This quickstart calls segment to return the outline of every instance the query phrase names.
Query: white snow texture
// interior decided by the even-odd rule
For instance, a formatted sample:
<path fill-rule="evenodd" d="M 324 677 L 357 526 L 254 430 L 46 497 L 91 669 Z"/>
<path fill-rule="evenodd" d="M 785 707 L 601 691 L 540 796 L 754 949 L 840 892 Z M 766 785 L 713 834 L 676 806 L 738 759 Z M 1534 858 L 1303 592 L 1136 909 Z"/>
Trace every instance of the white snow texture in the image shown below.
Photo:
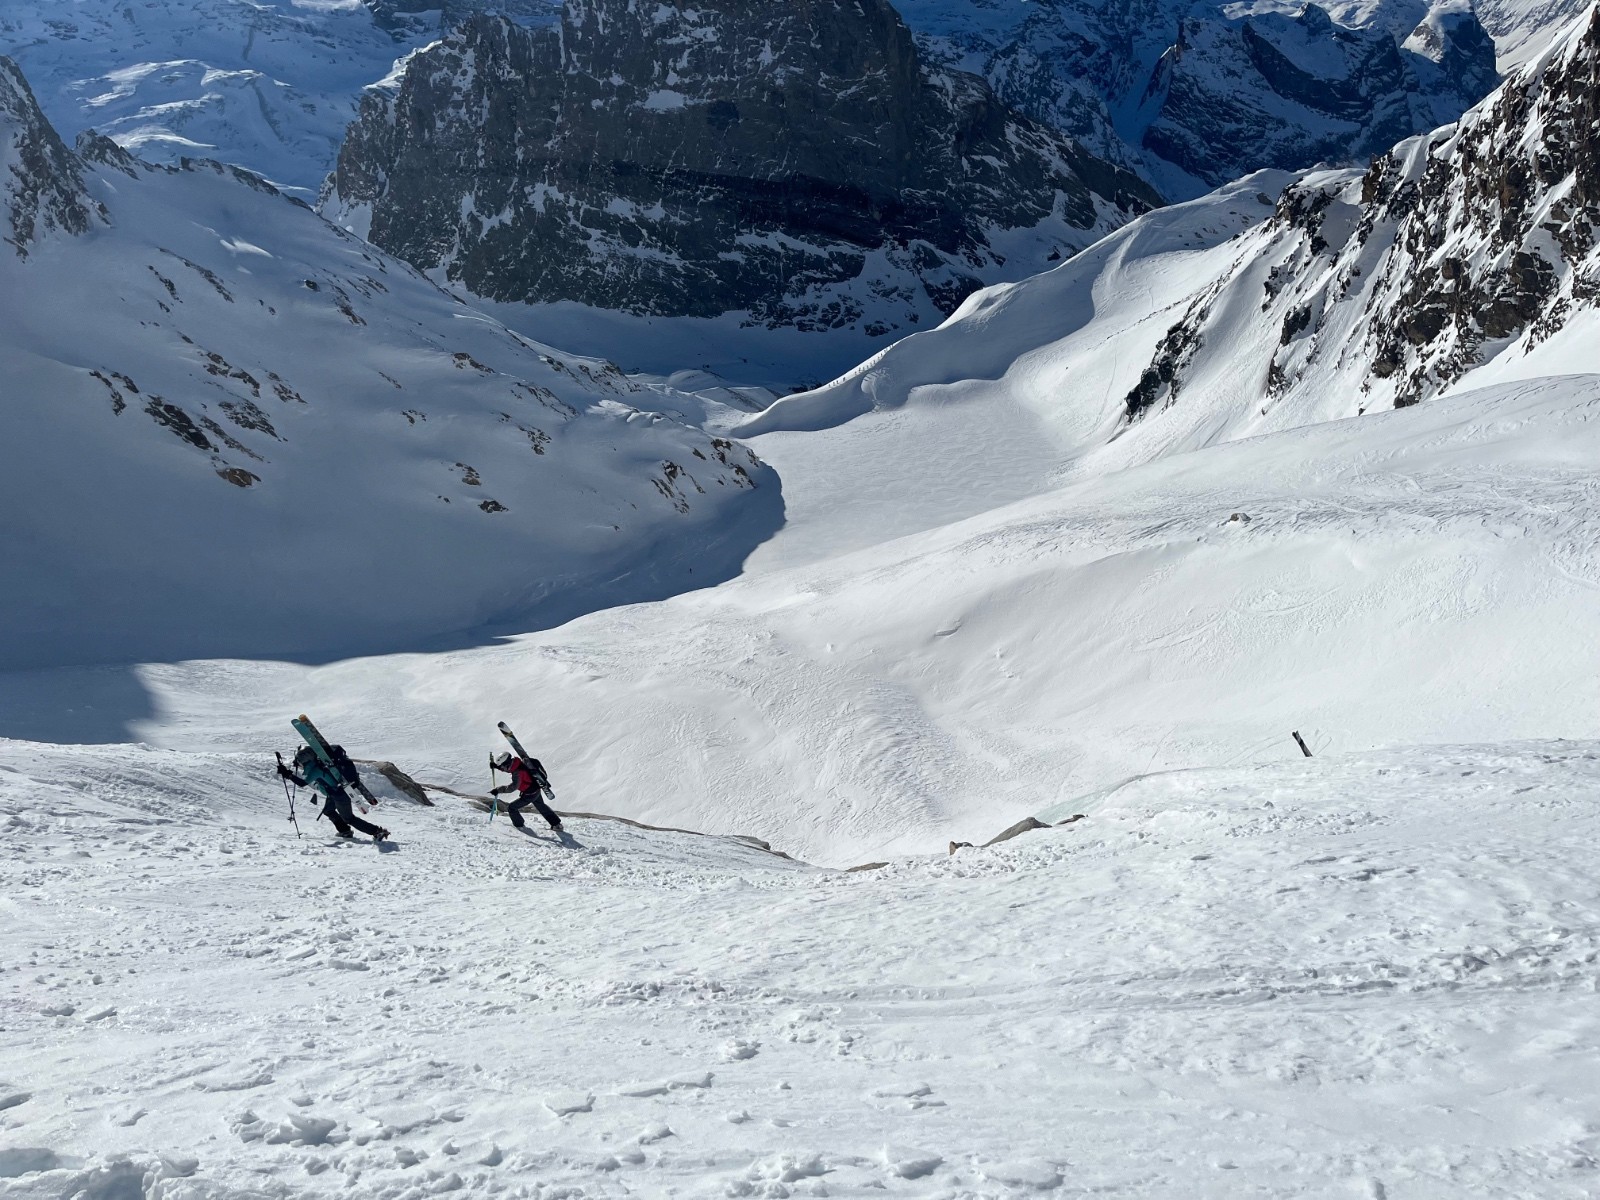
<path fill-rule="evenodd" d="M 26 255 L 0 242 L 0 1199 L 162 1200 L 695 1197 L 1586 1198 L 1600 1194 L 1600 728 L 1600 383 L 1591 259 L 1560 260 L 1557 318 L 1440 361 L 1414 346 L 1415 396 L 1373 374 L 1372 338 L 1406 317 L 1383 284 L 1421 271 L 1419 220 L 1469 267 L 1499 252 L 1471 200 L 1360 226 L 1359 173 L 1260 174 L 1135 222 L 1043 276 L 977 293 L 942 327 L 911 336 L 828 385 L 772 403 L 689 370 L 660 380 L 538 345 L 254 179 L 213 163 L 156 168 L 87 141 L 43 201 L 26 189 L 39 154 L 0 79 L 0 233 L 28 203 Z M 301 711 L 361 760 L 387 840 L 341 839 L 272 773 Z M 548 768 L 566 833 L 490 819 L 488 763 L 503 718 Z M 1493 8 L 1515 87 L 1568 62 L 1594 6 L 1554 42 L 1546 4 Z M 1498 111 L 1493 97 L 1457 126 L 1398 148 L 1401 174 L 1443 163 Z M 362 17 L 338 0 L 295 0 L 262 14 Z M 1131 416 L 1128 399 L 1169 351 L 1166 392 Z M 1573 178 L 1556 171 L 1540 219 L 1578 210 Z M 1440 5 L 1335 5 L 1396 22 Z M 1282 197 L 1325 198 L 1314 237 Z M 81 199 L 89 229 L 33 216 Z M 1500 140 L 1526 150 L 1553 128 L 1528 120 Z M 1286 319 L 1315 299 L 1315 337 L 1297 340 Z M 427 806 L 376 765 L 386 759 L 427 787 Z"/>

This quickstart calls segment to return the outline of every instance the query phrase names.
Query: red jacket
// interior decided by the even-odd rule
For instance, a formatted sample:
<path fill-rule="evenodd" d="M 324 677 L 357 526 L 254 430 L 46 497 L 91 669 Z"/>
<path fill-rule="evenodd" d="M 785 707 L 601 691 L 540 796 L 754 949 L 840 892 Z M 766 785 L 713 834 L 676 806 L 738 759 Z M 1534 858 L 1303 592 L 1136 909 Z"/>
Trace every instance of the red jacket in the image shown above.
<path fill-rule="evenodd" d="M 510 766 L 506 768 L 496 767 L 496 770 L 503 770 L 512 775 L 512 784 L 519 794 L 537 793 L 547 782 L 547 777 L 542 766 L 537 759 L 527 762 L 518 757 L 513 757 Z"/>

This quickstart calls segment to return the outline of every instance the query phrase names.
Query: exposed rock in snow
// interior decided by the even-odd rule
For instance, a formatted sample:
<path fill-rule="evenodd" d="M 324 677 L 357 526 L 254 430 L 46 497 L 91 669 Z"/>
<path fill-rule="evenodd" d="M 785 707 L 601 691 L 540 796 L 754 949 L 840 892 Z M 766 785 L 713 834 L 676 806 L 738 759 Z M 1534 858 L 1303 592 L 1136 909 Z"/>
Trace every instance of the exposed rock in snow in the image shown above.
<path fill-rule="evenodd" d="M 568 0 L 558 26 L 535 30 L 484 17 L 412 58 L 397 88 L 370 91 L 340 158 L 323 211 L 392 253 L 492 300 L 579 302 L 649 314 L 709 316 L 738 310 L 760 325 L 885 331 L 942 317 L 981 283 L 1026 275 L 1086 244 L 1159 200 L 1139 179 L 1097 160 L 1045 127 L 1011 114 L 974 76 L 926 70 L 907 29 L 884 0 L 833 0 L 809 5 L 752 5 L 721 0 L 688 8 L 610 0 Z"/>
<path fill-rule="evenodd" d="M 1177 400 L 1206 345 L 1221 342 L 1216 313 L 1230 290 L 1264 287 L 1263 320 L 1281 329 L 1263 379 L 1266 404 L 1291 402 L 1300 390 L 1325 390 L 1331 377 L 1347 383 L 1356 410 L 1412 404 L 1439 392 L 1493 356 L 1526 356 L 1600 299 L 1600 10 L 1594 7 L 1560 46 L 1513 76 L 1496 94 L 1455 125 L 1397 147 L 1359 176 L 1319 173 L 1287 188 L 1274 215 L 1232 270 L 1194 300 L 1127 401 L 1131 415 Z"/>
<path fill-rule="evenodd" d="M 23 259 L 38 238 L 56 229 L 68 234 L 85 234 L 94 222 L 106 220 L 105 209 L 85 191 L 80 161 L 74 157 L 39 110 L 27 82 L 13 61 L 0 55 L 0 211 L 5 214 L 3 240 Z"/>
<path fill-rule="evenodd" d="M 1252 176 L 1192 203 L 1149 214 L 1053 272 L 974 296 L 943 328 L 914 335 L 821 390 L 782 400 L 742 426 L 747 433 L 816 428 L 952 387 L 969 397 L 1014 373 L 1033 406 L 1063 431 L 1080 470 L 1109 469 L 1199 445 L 1419 402 L 1454 386 L 1594 367 L 1582 343 L 1600 319 L 1600 8 L 1593 7 L 1559 41 L 1458 122 L 1380 155 L 1368 169 Z"/>

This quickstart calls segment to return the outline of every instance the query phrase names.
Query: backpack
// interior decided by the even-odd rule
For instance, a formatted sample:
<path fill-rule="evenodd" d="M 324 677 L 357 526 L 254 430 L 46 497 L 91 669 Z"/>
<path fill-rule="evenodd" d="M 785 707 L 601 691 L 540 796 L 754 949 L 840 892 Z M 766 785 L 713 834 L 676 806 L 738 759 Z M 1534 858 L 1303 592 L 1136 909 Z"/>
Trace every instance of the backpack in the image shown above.
<path fill-rule="evenodd" d="M 314 787 L 328 795 L 341 789 L 342 784 L 337 774 L 329 769 L 308 747 L 303 747 L 295 754 L 294 765 L 310 787 Z"/>
<path fill-rule="evenodd" d="M 354 785 L 359 783 L 359 774 L 355 765 L 341 745 L 330 745 L 328 748 L 334 764 L 344 783 Z"/>

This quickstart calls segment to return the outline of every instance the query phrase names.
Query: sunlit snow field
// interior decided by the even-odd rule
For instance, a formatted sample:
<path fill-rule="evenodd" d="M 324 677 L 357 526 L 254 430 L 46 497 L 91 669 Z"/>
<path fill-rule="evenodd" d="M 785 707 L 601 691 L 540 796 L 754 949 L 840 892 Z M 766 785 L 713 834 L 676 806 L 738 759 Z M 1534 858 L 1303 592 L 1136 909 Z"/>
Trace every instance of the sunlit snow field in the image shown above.
<path fill-rule="evenodd" d="M 298 842 L 255 757 L 4 745 L 0 789 L 5 940 L 0 1196 L 425 1196 L 988 1196 L 1109 1194 L 1140 1197 L 1532 1195 L 1575 1198 L 1594 1194 L 1600 916 L 1592 869 L 1600 743 L 1546 742 L 1401 751 L 1148 777 L 1084 802 L 1084 822 L 858 875 L 820 871 L 735 843 L 571 817 L 568 846 L 544 832 L 522 834 L 447 795 L 431 810 L 386 798 L 393 844 L 338 843 L 302 809 Z"/>

